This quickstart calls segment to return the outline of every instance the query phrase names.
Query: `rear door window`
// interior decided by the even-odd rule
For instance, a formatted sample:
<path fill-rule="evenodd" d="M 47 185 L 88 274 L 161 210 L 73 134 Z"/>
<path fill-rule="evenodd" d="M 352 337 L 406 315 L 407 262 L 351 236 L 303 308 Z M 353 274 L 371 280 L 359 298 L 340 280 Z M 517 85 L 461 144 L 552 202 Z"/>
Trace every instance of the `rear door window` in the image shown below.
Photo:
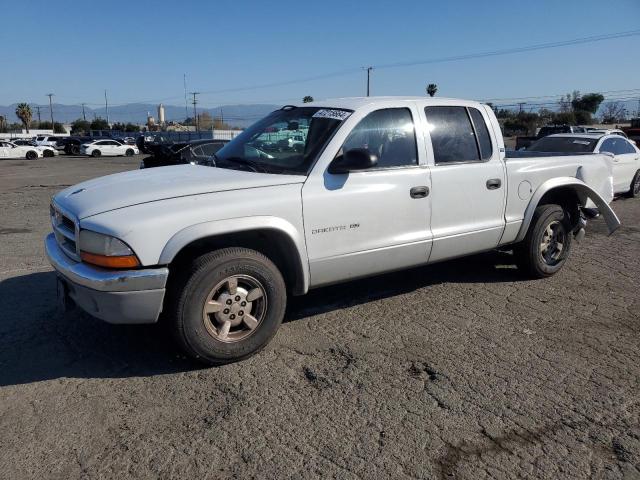
<path fill-rule="evenodd" d="M 468 162 L 476 162 L 481 160 L 480 151 L 473 125 L 467 109 L 461 106 L 433 106 L 425 108 L 429 131 L 434 152 L 435 165 L 442 164 Z"/>
<path fill-rule="evenodd" d="M 486 123 L 480 111 L 475 108 L 468 108 L 468 110 L 472 119 L 476 135 L 480 149 L 480 155 L 482 160 L 487 160 L 492 156 L 493 150 L 491 139 Z"/>

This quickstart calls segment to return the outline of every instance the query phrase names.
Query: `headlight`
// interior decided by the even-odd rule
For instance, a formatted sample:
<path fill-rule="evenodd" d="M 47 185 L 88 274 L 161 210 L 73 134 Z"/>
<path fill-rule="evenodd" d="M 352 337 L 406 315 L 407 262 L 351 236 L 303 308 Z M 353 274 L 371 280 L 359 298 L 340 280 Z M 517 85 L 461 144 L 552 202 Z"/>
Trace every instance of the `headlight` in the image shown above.
<path fill-rule="evenodd" d="M 131 268 L 141 266 L 134 252 L 122 241 L 114 237 L 98 233 L 88 230 L 81 230 L 79 236 L 80 256 L 84 262 L 108 268 Z"/>

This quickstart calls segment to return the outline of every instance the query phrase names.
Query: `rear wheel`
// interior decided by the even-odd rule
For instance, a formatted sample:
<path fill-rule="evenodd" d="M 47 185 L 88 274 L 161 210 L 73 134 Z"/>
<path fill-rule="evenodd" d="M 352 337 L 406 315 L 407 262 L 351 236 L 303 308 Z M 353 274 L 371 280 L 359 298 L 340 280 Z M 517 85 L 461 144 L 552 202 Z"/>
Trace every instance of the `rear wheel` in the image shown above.
<path fill-rule="evenodd" d="M 26 159 L 31 160 L 33 160 L 37 158 L 38 156 L 36 152 L 34 151 L 28 151 L 26 154 Z"/>
<path fill-rule="evenodd" d="M 286 288 L 281 274 L 275 265 L 266 257 L 255 251 L 243 248 L 226 248 L 201 256 L 195 260 L 187 273 L 174 282 L 175 288 L 170 290 L 171 311 L 175 336 L 182 349 L 190 356 L 206 364 L 215 365 L 239 361 L 259 352 L 274 336 L 283 319 L 286 306 Z"/>
<path fill-rule="evenodd" d="M 640 196 L 640 170 L 638 170 L 632 180 L 629 195 L 632 198 Z"/>
<path fill-rule="evenodd" d="M 75 155 L 79 155 L 80 153 L 80 147 L 77 145 L 72 145 L 70 148 L 70 154 Z"/>
<path fill-rule="evenodd" d="M 572 229 L 567 212 L 560 205 L 543 205 L 536 208 L 529 229 L 522 243 L 516 246 L 514 251 L 518 265 L 525 273 L 534 278 L 542 278 L 550 276 L 558 272 L 567 260 L 570 252 L 572 240 Z"/>
<path fill-rule="evenodd" d="M 91 156 L 95 158 L 96 157 L 100 157 L 101 155 L 101 151 L 97 149 L 94 149 L 91 154 Z"/>

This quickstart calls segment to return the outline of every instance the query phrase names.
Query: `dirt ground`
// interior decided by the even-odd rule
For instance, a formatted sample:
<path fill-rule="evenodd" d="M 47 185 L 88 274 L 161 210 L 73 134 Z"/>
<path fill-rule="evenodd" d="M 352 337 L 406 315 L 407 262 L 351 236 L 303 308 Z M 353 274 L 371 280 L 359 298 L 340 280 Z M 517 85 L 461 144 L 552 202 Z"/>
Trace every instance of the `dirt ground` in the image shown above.
<path fill-rule="evenodd" d="M 56 311 L 54 275 L 43 255 L 43 237 L 49 232 L 48 203 L 53 193 L 80 180 L 137 167 L 140 158 L 97 159 L 60 157 L 55 159 L 0 161 L 0 479 L 155 478 L 429 478 L 640 479 L 640 294 L 640 200 L 621 199 L 612 203 L 625 225 L 609 238 L 600 219 L 589 223 L 586 239 L 574 249 L 568 265 L 553 279 L 524 281 L 511 262 L 510 253 L 492 253 L 317 290 L 289 302 L 286 322 L 268 348 L 246 362 L 206 370 L 180 356 L 160 326 L 111 326 L 76 312 L 63 316 Z"/>

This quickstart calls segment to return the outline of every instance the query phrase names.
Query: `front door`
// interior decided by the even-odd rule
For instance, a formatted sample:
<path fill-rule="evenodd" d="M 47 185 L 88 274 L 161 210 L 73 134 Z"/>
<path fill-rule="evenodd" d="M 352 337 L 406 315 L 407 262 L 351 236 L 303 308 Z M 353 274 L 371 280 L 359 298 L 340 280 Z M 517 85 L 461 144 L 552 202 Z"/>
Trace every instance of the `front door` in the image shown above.
<path fill-rule="evenodd" d="M 420 164 L 419 148 L 416 142 L 415 125 L 416 110 L 412 107 L 382 109 L 371 112 L 356 125 L 346 138 L 336 157 L 351 149 L 364 148 L 378 157 L 377 165 L 365 171 L 336 174 L 329 173 L 326 168 L 322 175 L 311 175 L 303 187 L 303 205 L 305 234 L 310 265 L 311 285 L 315 286 L 423 263 L 427 262 L 430 246 L 429 218 L 430 214 L 430 184 L 428 167 Z"/>
<path fill-rule="evenodd" d="M 432 188 L 432 206 L 431 229 L 433 236 L 433 246 L 429 262 L 437 261 L 491 249 L 497 246 L 504 230 L 504 214 L 506 185 L 504 166 L 499 153 L 499 149 L 489 132 L 487 115 L 474 107 L 443 105 L 439 106 L 428 106 L 424 109 L 427 143 L 431 145 L 433 164 L 431 168 Z"/>
<path fill-rule="evenodd" d="M 603 141 L 599 149 L 600 152 L 606 152 L 614 154 L 614 158 L 612 163 L 614 190 L 615 193 L 627 192 L 631 188 L 631 184 L 636 172 L 640 167 L 640 155 L 632 145 L 622 136 L 611 136 Z"/>

